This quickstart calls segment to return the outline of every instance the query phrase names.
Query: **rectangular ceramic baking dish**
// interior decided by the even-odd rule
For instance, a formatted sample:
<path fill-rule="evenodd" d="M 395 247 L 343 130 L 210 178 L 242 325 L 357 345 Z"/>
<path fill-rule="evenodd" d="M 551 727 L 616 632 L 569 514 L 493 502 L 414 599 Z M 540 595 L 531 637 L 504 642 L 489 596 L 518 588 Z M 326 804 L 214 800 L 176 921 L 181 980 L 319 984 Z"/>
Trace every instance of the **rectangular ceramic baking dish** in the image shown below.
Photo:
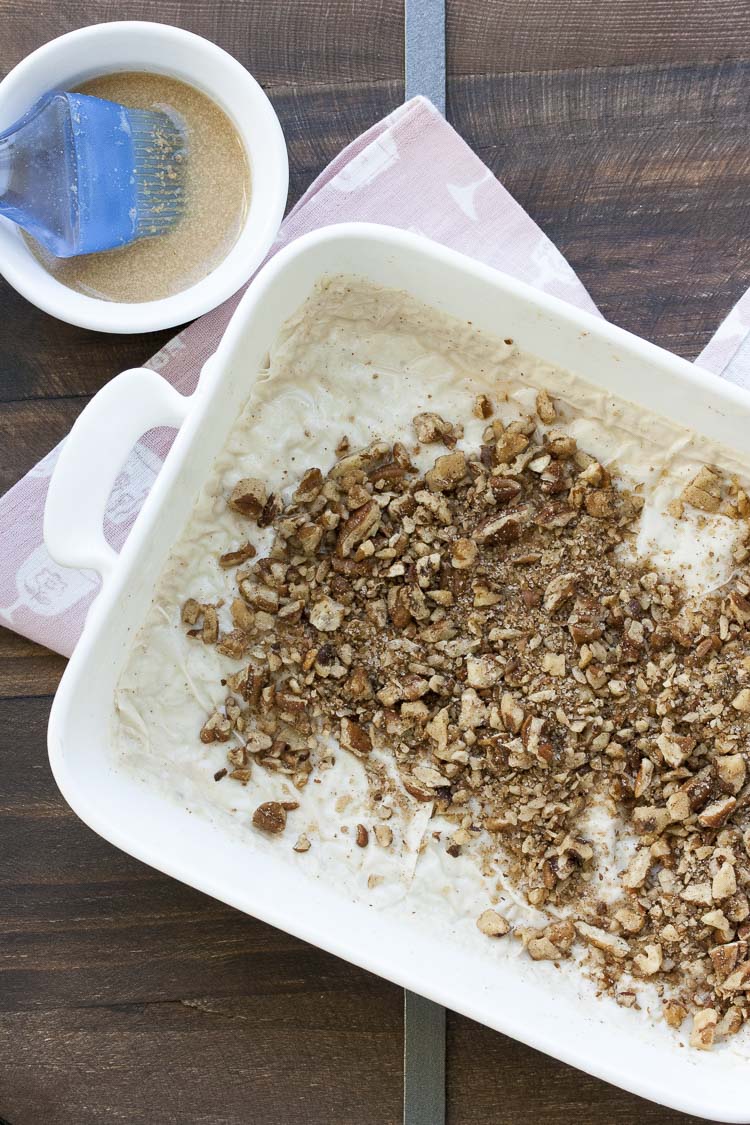
<path fill-rule="evenodd" d="M 532 979 L 524 968 L 525 959 L 478 958 L 440 933 L 425 933 L 307 878 L 279 853 L 258 848 L 251 833 L 240 839 L 168 802 L 118 768 L 109 735 L 115 685 L 134 636 L 148 609 L 155 582 L 279 329 L 324 275 L 354 274 L 407 292 L 443 311 L 502 337 L 608 390 L 738 450 L 746 449 L 750 423 L 750 395 L 629 333 L 419 236 L 385 227 L 353 223 L 324 229 L 302 238 L 279 253 L 256 278 L 237 309 L 215 354 L 205 363 L 196 392 L 187 399 L 171 389 L 159 375 L 143 369 L 123 373 L 100 392 L 81 415 L 63 449 L 51 483 L 45 523 L 46 545 L 58 563 L 98 570 L 104 583 L 55 698 L 49 725 L 49 756 L 57 783 L 72 808 L 95 831 L 136 858 L 227 903 L 612 1083 L 680 1110 L 716 1120 L 738 1122 L 750 1120 L 749 1061 L 728 1048 L 705 1054 L 686 1049 L 666 1027 L 650 1027 L 644 1018 L 592 999 L 579 1003 L 557 993 L 554 968 Z M 104 540 L 102 517 L 108 494 L 130 448 L 144 431 L 161 424 L 179 426 L 178 436 L 119 558 Z"/>

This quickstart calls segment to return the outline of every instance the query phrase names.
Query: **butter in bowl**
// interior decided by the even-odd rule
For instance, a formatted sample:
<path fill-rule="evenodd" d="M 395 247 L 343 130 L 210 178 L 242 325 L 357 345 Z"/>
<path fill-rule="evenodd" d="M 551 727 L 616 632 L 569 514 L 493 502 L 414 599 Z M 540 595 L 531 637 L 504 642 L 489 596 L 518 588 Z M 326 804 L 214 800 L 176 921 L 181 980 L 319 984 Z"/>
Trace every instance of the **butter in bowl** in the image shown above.
<path fill-rule="evenodd" d="M 27 223 L 23 232 L 0 207 L 0 259 L 4 276 L 24 296 L 52 315 L 84 327 L 113 332 L 141 332 L 177 325 L 204 313 L 232 295 L 247 280 L 270 248 L 285 209 L 288 181 L 288 162 L 281 127 L 266 95 L 244 67 L 220 48 L 193 34 L 161 24 L 126 22 L 97 25 L 64 35 L 28 56 L 0 84 L 0 130 L 8 131 L 51 90 L 69 90 L 76 99 L 102 99 L 100 105 L 120 104 L 128 114 L 156 113 L 169 123 L 184 142 L 179 162 L 179 210 L 171 224 L 163 221 L 178 194 L 174 184 L 165 183 L 166 204 L 160 197 L 150 210 L 151 227 L 141 226 L 137 238 L 109 241 L 100 252 L 62 254 Z"/>

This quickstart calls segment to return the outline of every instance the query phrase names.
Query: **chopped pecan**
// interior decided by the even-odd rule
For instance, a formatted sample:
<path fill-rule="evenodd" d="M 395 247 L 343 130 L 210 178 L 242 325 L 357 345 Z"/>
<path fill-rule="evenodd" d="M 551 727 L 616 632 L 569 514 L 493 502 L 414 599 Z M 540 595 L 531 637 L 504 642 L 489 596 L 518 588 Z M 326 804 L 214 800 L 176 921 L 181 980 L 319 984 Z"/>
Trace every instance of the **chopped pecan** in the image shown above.
<path fill-rule="evenodd" d="M 510 542 L 518 539 L 528 516 L 528 509 L 517 509 L 506 513 L 488 516 L 479 523 L 473 533 L 473 538 L 481 542 L 496 540 L 500 542 Z"/>
<path fill-rule="evenodd" d="M 254 546 L 247 542 L 234 550 L 225 553 L 219 556 L 219 564 L 222 568 L 227 569 L 238 566 L 252 558 L 256 555 L 256 550 Z"/>
<path fill-rule="evenodd" d="M 453 425 L 434 413 L 427 412 L 414 416 L 413 423 L 418 441 L 423 444 L 430 444 L 441 441 L 449 448 L 454 447 L 458 439 L 463 436 L 463 427 Z"/>
<path fill-rule="evenodd" d="M 486 394 L 479 394 L 474 401 L 473 412 L 476 417 L 486 420 L 492 416 L 494 408 L 490 399 Z"/>
<path fill-rule="evenodd" d="M 504 936 L 510 932 L 510 923 L 503 916 L 493 909 L 486 909 L 476 920 L 477 928 L 485 935 L 494 938 Z"/>
<path fill-rule="evenodd" d="M 342 746 L 359 757 L 364 757 L 370 754 L 372 747 L 372 742 L 368 733 L 360 724 L 349 718 L 344 717 L 341 721 L 340 730 L 340 741 Z"/>
<path fill-rule="evenodd" d="M 307 470 L 303 475 L 293 497 L 294 502 L 300 504 L 310 504 L 315 500 L 321 491 L 323 486 L 323 476 L 321 471 L 318 467 L 314 467 Z"/>
<path fill-rule="evenodd" d="M 263 802 L 255 810 L 252 817 L 252 822 L 255 827 L 268 834 L 279 834 L 285 830 L 287 819 L 287 811 L 282 803 L 275 801 Z"/>
<path fill-rule="evenodd" d="M 230 720 L 219 711 L 214 711 L 200 730 L 200 740 L 204 743 L 211 743 L 215 741 L 222 742 L 228 741 L 231 736 L 232 730 L 232 725 Z"/>
<path fill-rule="evenodd" d="M 737 805 L 737 801 L 735 797 L 731 796 L 726 796 L 706 806 L 700 814 L 698 820 L 704 826 L 710 828 L 719 828 L 723 826 L 730 817 Z"/>
<path fill-rule="evenodd" d="M 538 392 L 536 399 L 536 407 L 540 420 L 545 424 L 551 424 L 555 422 L 557 418 L 557 412 L 553 401 L 549 394 L 546 390 L 542 389 Z"/>
<path fill-rule="evenodd" d="M 543 606 L 546 612 L 551 614 L 556 612 L 561 606 L 575 594 L 577 583 L 577 576 L 572 573 L 565 573 L 554 578 L 550 581 L 545 589 L 543 599 Z"/>
<path fill-rule="evenodd" d="M 340 603 L 324 595 L 310 607 L 308 614 L 311 625 L 318 631 L 327 632 L 333 632 L 340 628 L 344 620 L 345 614 L 345 607 Z"/>
<path fill-rule="evenodd" d="M 718 1015 L 714 1008 L 705 1008 L 695 1013 L 690 1036 L 690 1045 L 694 1048 L 701 1050 L 709 1050 L 713 1048 L 716 1027 L 718 1022 Z"/>
<path fill-rule="evenodd" d="M 219 632 L 218 615 L 215 607 L 211 605 L 203 605 L 203 614 L 202 639 L 205 644 L 213 644 L 217 641 Z"/>
<path fill-rule="evenodd" d="M 435 462 L 434 467 L 425 473 L 425 479 L 429 489 L 439 492 L 451 491 L 465 477 L 467 469 L 465 454 L 457 451 L 438 458 Z"/>
<path fill-rule="evenodd" d="M 718 512 L 721 503 L 722 485 L 722 479 L 720 475 L 704 465 L 693 480 L 686 486 L 681 495 L 682 499 L 694 507 L 710 513 Z"/>
<path fill-rule="evenodd" d="M 198 601 L 193 598 L 189 598 L 183 605 L 181 616 L 184 623 L 192 625 L 196 625 L 203 613 L 202 607 Z"/>
<path fill-rule="evenodd" d="M 228 501 L 229 507 L 243 515 L 257 522 L 262 513 L 267 500 L 267 489 L 263 482 L 255 478 L 242 478 L 234 487 Z"/>
<path fill-rule="evenodd" d="M 355 509 L 345 522 L 340 530 L 337 547 L 337 551 L 340 557 L 344 558 L 348 556 L 356 545 L 375 534 L 381 519 L 381 509 L 375 500 L 370 501 Z"/>
<path fill-rule="evenodd" d="M 227 634 L 224 634 L 218 642 L 216 646 L 217 651 L 233 659 L 241 659 L 247 650 L 249 640 L 247 634 L 240 629 L 236 629 Z"/>

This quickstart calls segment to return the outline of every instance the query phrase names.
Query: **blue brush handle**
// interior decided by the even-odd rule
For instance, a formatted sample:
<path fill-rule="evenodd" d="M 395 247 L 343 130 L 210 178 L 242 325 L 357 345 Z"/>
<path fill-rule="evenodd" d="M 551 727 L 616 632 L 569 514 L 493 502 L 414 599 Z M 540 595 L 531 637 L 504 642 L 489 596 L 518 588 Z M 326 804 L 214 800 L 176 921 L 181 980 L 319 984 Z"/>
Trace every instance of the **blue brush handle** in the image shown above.
<path fill-rule="evenodd" d="M 0 213 L 23 228 L 58 258 L 110 249 L 134 240 L 137 217 L 133 140 L 126 110 L 120 105 L 89 96 L 56 91 L 46 95 L 14 125 L 0 135 Z"/>

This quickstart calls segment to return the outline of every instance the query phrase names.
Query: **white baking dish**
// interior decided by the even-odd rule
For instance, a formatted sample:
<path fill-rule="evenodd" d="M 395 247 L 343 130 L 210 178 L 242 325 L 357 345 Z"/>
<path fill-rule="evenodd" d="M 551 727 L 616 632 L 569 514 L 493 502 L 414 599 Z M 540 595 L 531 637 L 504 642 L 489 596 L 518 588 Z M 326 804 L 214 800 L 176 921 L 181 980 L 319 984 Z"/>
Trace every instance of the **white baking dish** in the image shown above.
<path fill-rule="evenodd" d="M 88 405 L 64 447 L 52 479 L 45 522 L 46 545 L 59 563 L 98 570 L 104 584 L 54 701 L 49 728 L 50 760 L 59 788 L 78 815 L 97 832 L 137 858 L 225 902 L 606 1080 L 683 1111 L 722 1121 L 741 1122 L 750 1118 L 746 1059 L 726 1048 L 707 1054 L 686 1050 L 669 1029 L 648 1027 L 643 1017 L 595 1002 L 575 1003 L 557 988 L 554 967 L 532 977 L 524 968 L 527 959 L 478 958 L 440 933 L 428 933 L 353 901 L 305 876 L 273 849 L 259 847 L 252 834 L 232 835 L 168 802 L 117 768 L 109 737 L 115 685 L 131 642 L 147 610 L 157 578 L 217 454 L 282 323 L 301 305 L 320 276 L 346 273 L 399 289 L 493 334 L 513 337 L 518 345 L 609 390 L 737 450 L 746 449 L 750 422 L 750 395 L 609 324 L 425 239 L 389 228 L 361 224 L 332 227 L 304 237 L 278 254 L 254 281 L 237 310 L 215 355 L 206 362 L 196 394 L 184 399 L 153 372 L 141 370 L 120 374 Z M 163 423 L 182 427 L 119 559 L 105 542 L 101 521 L 108 493 L 129 449 L 142 432 Z"/>

